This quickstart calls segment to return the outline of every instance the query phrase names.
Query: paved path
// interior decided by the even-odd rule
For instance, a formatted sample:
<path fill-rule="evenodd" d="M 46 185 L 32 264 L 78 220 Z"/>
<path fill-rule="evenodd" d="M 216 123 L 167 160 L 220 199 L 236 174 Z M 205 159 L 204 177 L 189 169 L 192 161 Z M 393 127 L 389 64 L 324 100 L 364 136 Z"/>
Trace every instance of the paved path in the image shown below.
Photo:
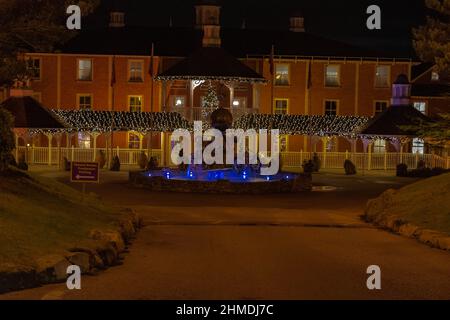
<path fill-rule="evenodd" d="M 119 205 L 132 206 L 144 216 L 146 224 L 131 247 L 123 264 L 96 275 L 83 277 L 82 291 L 70 292 L 61 284 L 2 295 L 0 299 L 237 299 L 438 299 L 450 299 L 450 254 L 375 228 L 361 221 L 360 216 L 368 199 L 376 196 L 389 187 L 398 187 L 411 181 L 389 177 L 366 176 L 348 177 L 331 174 L 315 176 L 315 183 L 339 187 L 336 191 L 307 193 L 292 195 L 248 196 L 214 195 L 158 194 L 142 189 L 130 189 L 125 182 L 125 173 L 115 175 L 107 174 L 102 185 L 90 187 L 91 191 L 99 193 L 105 201 Z M 369 291 L 366 287 L 366 268 L 374 263 L 382 269 L 382 291 Z"/>

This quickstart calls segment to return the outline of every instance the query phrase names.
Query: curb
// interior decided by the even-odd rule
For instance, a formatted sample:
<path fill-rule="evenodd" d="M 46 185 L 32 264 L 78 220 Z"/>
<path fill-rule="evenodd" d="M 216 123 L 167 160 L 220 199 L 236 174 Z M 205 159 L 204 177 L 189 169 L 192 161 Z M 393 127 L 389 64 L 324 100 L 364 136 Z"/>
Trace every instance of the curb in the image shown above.
<path fill-rule="evenodd" d="M 47 284 L 58 283 L 66 281 L 67 277 L 66 271 L 68 266 L 73 265 L 77 265 L 80 267 L 82 274 L 93 274 L 97 272 L 119 264 L 122 258 L 121 254 L 127 250 L 127 246 L 131 244 L 139 229 L 143 227 L 143 219 L 137 214 L 130 209 L 125 209 L 126 217 L 117 222 L 117 229 L 105 230 L 92 230 L 88 236 L 95 241 L 94 247 L 77 247 L 69 248 L 65 253 L 45 256 L 37 259 L 35 267 L 9 266 L 10 272 L 7 270 L 0 273 L 0 294 L 9 292 L 37 287 Z"/>
<path fill-rule="evenodd" d="M 369 200 L 366 206 L 365 212 L 363 216 L 364 220 L 375 225 L 391 231 L 402 236 L 418 240 L 420 242 L 426 244 L 431 247 L 443 250 L 450 251 L 450 236 L 447 234 L 433 230 L 420 227 L 406 221 L 395 215 L 386 213 L 386 211 L 391 205 L 393 196 L 396 192 L 395 190 L 389 189 L 382 194 L 379 198 Z"/>

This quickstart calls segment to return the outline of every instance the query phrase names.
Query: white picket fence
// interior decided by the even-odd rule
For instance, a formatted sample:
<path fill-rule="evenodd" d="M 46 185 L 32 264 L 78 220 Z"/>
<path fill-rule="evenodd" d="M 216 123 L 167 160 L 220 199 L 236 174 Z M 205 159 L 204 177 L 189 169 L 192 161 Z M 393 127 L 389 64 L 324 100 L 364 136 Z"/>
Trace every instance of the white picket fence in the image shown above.
<path fill-rule="evenodd" d="M 445 158 L 432 154 L 394 153 L 360 153 L 338 152 L 331 152 L 327 153 L 321 152 L 316 153 L 321 161 L 322 168 L 335 169 L 342 169 L 344 164 L 345 160 L 349 159 L 354 163 L 357 169 L 368 170 L 395 170 L 397 165 L 404 162 L 410 168 L 417 168 L 419 161 L 423 160 L 426 166 L 432 168 L 437 167 L 450 169 L 450 157 Z M 310 152 L 287 152 L 282 154 L 281 160 L 283 168 L 298 168 L 306 160 L 311 160 L 315 154 Z"/>
<path fill-rule="evenodd" d="M 397 165 L 401 163 L 407 164 L 408 168 L 416 168 L 420 160 L 424 161 L 427 167 L 433 168 L 436 167 L 450 169 L 450 157 L 446 158 L 431 154 L 393 153 L 361 153 L 339 152 L 318 152 L 317 154 L 321 162 L 322 169 L 342 169 L 346 159 L 351 160 L 359 170 L 395 170 Z M 68 161 L 90 162 L 95 161 L 97 153 L 101 150 L 108 156 L 108 150 L 104 148 L 95 149 L 71 148 L 26 147 L 20 147 L 15 152 L 16 158 L 21 154 L 25 155 L 27 163 L 31 165 L 59 165 L 65 157 Z M 309 160 L 313 158 L 314 153 L 310 152 L 285 152 L 281 154 L 281 163 L 284 168 L 300 168 L 305 160 Z M 148 149 L 129 149 L 113 148 L 113 157 L 118 155 L 122 165 L 134 166 L 138 165 L 139 157 L 142 152 L 148 154 Z M 156 157 L 161 165 L 162 154 L 161 150 L 152 150 L 152 156 Z"/>
<path fill-rule="evenodd" d="M 25 158 L 28 164 L 33 165 L 59 165 L 66 157 L 68 161 L 87 162 L 95 162 L 98 152 L 102 150 L 107 158 L 109 155 L 110 151 L 105 148 L 92 149 L 74 148 L 65 148 L 31 147 L 20 147 L 14 151 L 16 158 L 21 155 L 25 155 Z M 148 149 L 128 149 L 114 148 L 112 151 L 112 157 L 118 156 L 122 165 L 126 165 L 133 166 L 138 165 L 140 155 L 143 151 L 148 156 Z M 159 163 L 161 163 L 161 150 L 152 150 L 151 155 L 152 156 L 157 158 Z"/>

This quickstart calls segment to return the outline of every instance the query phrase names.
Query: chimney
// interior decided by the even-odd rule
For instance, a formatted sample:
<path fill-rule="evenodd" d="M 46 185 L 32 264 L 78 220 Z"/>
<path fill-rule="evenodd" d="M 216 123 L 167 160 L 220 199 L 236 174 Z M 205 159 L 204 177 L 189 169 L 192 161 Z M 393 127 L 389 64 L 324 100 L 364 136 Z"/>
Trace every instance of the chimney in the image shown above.
<path fill-rule="evenodd" d="M 116 28 L 120 28 L 125 27 L 125 13 L 122 2 L 124 0 L 112 0 L 112 3 L 110 9 L 110 14 L 109 27 Z"/>
<path fill-rule="evenodd" d="M 298 11 L 294 13 L 293 13 L 290 18 L 290 31 L 293 32 L 305 32 L 304 18 L 303 14 L 299 11 Z"/>
<path fill-rule="evenodd" d="M 400 74 L 397 78 L 397 80 L 393 83 L 392 88 L 392 93 L 391 106 L 401 106 L 410 105 L 411 103 L 410 99 L 411 95 L 411 85 L 409 81 L 407 76 L 404 74 Z"/>

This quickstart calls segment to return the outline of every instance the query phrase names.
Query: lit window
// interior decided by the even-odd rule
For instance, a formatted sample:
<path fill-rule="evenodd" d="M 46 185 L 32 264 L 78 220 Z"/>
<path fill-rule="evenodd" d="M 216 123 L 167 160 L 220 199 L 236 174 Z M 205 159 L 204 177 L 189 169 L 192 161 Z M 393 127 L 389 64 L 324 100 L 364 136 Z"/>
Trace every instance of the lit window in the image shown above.
<path fill-rule="evenodd" d="M 130 132 L 128 136 L 128 148 L 131 149 L 140 149 L 140 144 L 141 140 L 138 134 L 132 133 Z"/>
<path fill-rule="evenodd" d="M 79 95 L 78 98 L 78 106 L 80 110 L 88 110 L 92 109 L 92 96 L 90 95 Z"/>
<path fill-rule="evenodd" d="M 274 113 L 277 114 L 288 114 L 288 100 L 286 99 L 276 99 L 274 103 Z"/>
<path fill-rule="evenodd" d="M 92 79 L 92 60 L 90 59 L 82 59 L 78 60 L 78 80 L 83 81 L 91 81 Z"/>
<path fill-rule="evenodd" d="M 90 149 L 91 147 L 91 137 L 90 135 L 85 133 L 79 132 L 78 135 L 78 144 L 79 148 L 86 149 Z"/>
<path fill-rule="evenodd" d="M 337 115 L 337 109 L 338 101 L 334 100 L 326 100 L 325 103 L 325 110 L 324 114 L 327 115 Z"/>
<path fill-rule="evenodd" d="M 425 150 L 424 142 L 422 139 L 418 138 L 414 138 L 412 142 L 412 153 L 424 154 Z"/>
<path fill-rule="evenodd" d="M 433 71 L 431 75 L 431 80 L 434 81 L 438 81 L 440 80 L 440 76 L 438 72 Z"/>
<path fill-rule="evenodd" d="M 175 107 L 185 107 L 185 97 L 183 96 L 173 96 L 172 98 L 174 108 Z"/>
<path fill-rule="evenodd" d="M 129 108 L 130 112 L 141 112 L 142 110 L 142 96 L 130 96 L 129 99 Z"/>
<path fill-rule="evenodd" d="M 385 153 L 386 151 L 386 141 L 383 139 L 376 139 L 374 143 L 374 153 Z"/>
<path fill-rule="evenodd" d="M 130 67 L 129 74 L 129 81 L 132 82 L 143 82 L 143 61 L 130 61 L 129 64 L 129 69 Z"/>
<path fill-rule="evenodd" d="M 419 111 L 424 114 L 426 114 L 426 103 L 424 102 L 414 102 L 414 107 Z"/>
<path fill-rule="evenodd" d="M 280 86 L 288 86 L 289 84 L 289 65 L 285 64 L 276 64 L 275 69 L 275 85 Z"/>
<path fill-rule="evenodd" d="M 377 66 L 376 68 L 375 87 L 379 88 L 383 88 L 390 87 L 390 66 Z"/>
<path fill-rule="evenodd" d="M 279 142 L 280 148 L 280 152 L 288 152 L 289 136 L 285 135 L 281 135 L 283 136 L 280 136 L 280 144 Z"/>
<path fill-rule="evenodd" d="M 384 101 L 376 101 L 375 104 L 375 115 L 377 115 L 383 113 L 388 107 L 388 102 Z"/>
<path fill-rule="evenodd" d="M 233 107 L 238 108 L 245 108 L 246 106 L 246 99 L 244 98 L 234 98 L 232 103 Z"/>
<path fill-rule="evenodd" d="M 29 72 L 33 80 L 40 80 L 41 78 L 41 62 L 40 58 L 31 58 L 27 60 L 27 69 Z"/>
<path fill-rule="evenodd" d="M 328 65 L 326 66 L 325 85 L 327 87 L 339 87 L 340 85 L 340 66 L 338 65 Z"/>

